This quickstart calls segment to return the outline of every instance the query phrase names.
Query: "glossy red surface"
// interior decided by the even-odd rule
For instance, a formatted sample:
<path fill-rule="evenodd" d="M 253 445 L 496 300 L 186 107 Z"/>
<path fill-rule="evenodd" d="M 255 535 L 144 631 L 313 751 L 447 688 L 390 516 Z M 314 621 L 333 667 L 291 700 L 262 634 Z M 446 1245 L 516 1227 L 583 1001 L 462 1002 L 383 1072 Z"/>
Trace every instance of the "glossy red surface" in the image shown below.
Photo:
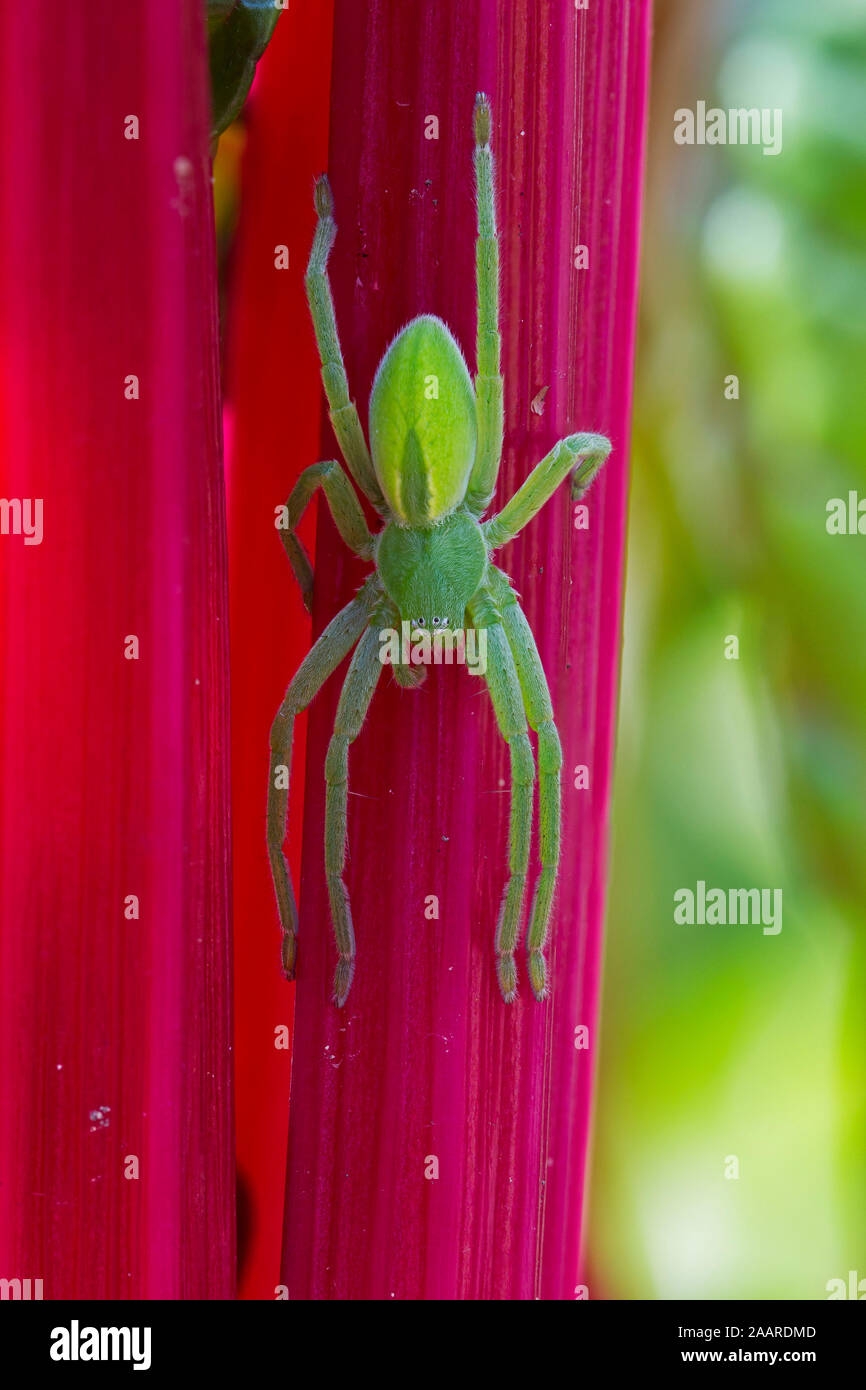
<path fill-rule="evenodd" d="M 332 5 L 292 5 L 281 17 L 257 73 L 244 118 L 248 131 L 243 164 L 239 223 L 227 280 L 226 392 L 232 430 L 227 454 L 232 670 L 232 756 L 235 947 L 235 1010 L 240 1297 L 273 1299 L 279 1276 L 291 1051 L 282 1044 L 292 1025 L 294 988 L 280 976 L 279 930 L 265 842 L 269 728 L 288 681 L 309 647 L 311 626 L 274 525 L 274 508 L 285 501 L 300 470 L 320 457 L 320 376 L 302 277 L 315 220 L 312 202 L 313 180 L 326 164 Z M 296 738 L 289 852 L 298 881 L 302 822 L 304 721 L 300 720 Z M 315 508 L 311 508 L 301 530 L 309 544 L 315 540 Z M 289 269 L 275 267 L 275 247 L 289 247 Z"/>
<path fill-rule="evenodd" d="M 90 0 L 86 6 L 3 6 L 0 20 L 0 496 L 43 500 L 44 538 L 36 547 L 11 534 L 0 541 L 0 1277 L 43 1280 L 43 1298 L 231 1298 L 235 1282 L 229 926 L 227 601 L 215 282 L 204 39 L 200 0 Z M 141 644 L 137 661 L 123 657 L 131 635 Z M 126 399 L 125 380 L 138 377 L 139 399 Z M 138 139 L 124 138 L 130 115 L 138 118 Z M 131 894 L 138 899 L 139 917 L 124 915 Z"/>

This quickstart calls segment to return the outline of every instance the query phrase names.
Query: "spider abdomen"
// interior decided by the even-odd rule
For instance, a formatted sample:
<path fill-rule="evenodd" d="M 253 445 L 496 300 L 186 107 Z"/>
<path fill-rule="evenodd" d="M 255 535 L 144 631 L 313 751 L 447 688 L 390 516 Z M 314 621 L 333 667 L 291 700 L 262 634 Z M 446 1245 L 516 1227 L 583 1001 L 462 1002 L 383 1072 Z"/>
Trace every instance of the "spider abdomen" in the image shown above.
<path fill-rule="evenodd" d="M 416 526 L 431 525 L 455 509 L 464 498 L 476 451 L 476 411 L 471 377 L 458 343 L 442 320 L 430 314 L 411 320 L 394 339 L 378 367 L 371 394 L 369 420 L 372 460 L 382 490 L 397 524 Z"/>

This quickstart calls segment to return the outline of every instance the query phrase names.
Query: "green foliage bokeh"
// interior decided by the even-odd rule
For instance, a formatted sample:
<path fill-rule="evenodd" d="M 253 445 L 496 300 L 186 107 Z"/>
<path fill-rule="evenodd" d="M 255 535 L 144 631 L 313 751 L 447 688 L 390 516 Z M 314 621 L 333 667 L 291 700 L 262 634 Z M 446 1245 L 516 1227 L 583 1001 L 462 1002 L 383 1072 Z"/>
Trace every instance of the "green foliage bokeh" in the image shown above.
<path fill-rule="evenodd" d="M 756 0 L 719 7 L 698 55 L 666 64 L 664 44 L 676 45 L 683 3 L 667 5 L 656 54 L 636 402 L 622 693 L 589 1242 L 590 1295 L 617 1298 L 827 1298 L 827 1282 L 866 1268 L 866 535 L 828 535 L 826 503 L 866 489 L 866 12 L 851 0 Z M 760 147 L 683 147 L 673 142 L 673 108 L 700 100 L 717 106 L 782 108 L 783 152 L 765 157 Z M 673 893 L 702 879 L 710 886 L 783 889 L 783 930 L 765 937 L 758 926 L 683 926 L 673 923 Z M 739 639 L 739 660 L 725 659 L 725 638 Z M 739 377 L 739 398 L 725 397 L 725 378 Z"/>

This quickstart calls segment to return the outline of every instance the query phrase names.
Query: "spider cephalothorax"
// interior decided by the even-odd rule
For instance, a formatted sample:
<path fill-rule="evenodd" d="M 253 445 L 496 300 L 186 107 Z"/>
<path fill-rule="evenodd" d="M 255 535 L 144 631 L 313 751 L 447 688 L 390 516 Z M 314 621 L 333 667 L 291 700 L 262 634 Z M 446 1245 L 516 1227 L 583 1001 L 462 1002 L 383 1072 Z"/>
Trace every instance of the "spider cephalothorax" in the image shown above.
<path fill-rule="evenodd" d="M 394 603 L 402 620 L 426 629 L 461 627 L 469 603 L 481 584 L 489 560 L 481 526 L 465 511 L 457 511 L 428 527 L 408 527 L 391 520 L 378 537 L 375 555 L 378 571 L 386 594 Z"/>
<path fill-rule="evenodd" d="M 498 254 L 488 100 L 479 93 L 474 116 L 477 213 L 477 374 L 473 380 L 459 346 L 443 320 L 428 314 L 412 320 L 392 341 L 374 377 L 369 410 L 370 450 L 348 389 L 326 268 L 336 232 L 330 188 L 324 175 L 316 184 L 317 229 L 305 279 L 332 424 L 353 480 L 385 523 L 372 535 L 353 487 L 337 461 L 316 464 L 303 471 L 289 497 L 280 535 L 309 608 L 314 576 L 295 529 L 313 493 L 322 486 L 343 541 L 376 567 L 356 596 L 327 626 L 294 676 L 272 727 L 268 819 L 268 845 L 283 935 L 282 958 L 286 976 L 294 976 L 298 917 L 284 846 L 293 722 L 353 647 L 326 761 L 325 867 L 338 956 L 333 997 L 344 1004 L 354 972 L 355 942 L 349 898 L 343 879 L 347 827 L 348 749 L 366 717 L 382 667 L 382 631 L 403 626 L 419 636 L 467 629 L 486 640 L 483 670 L 500 730 L 510 748 L 512 780 L 508 879 L 495 938 L 498 979 L 506 1003 L 516 996 L 515 948 L 522 917 L 531 839 L 535 764 L 527 728 L 538 734 L 540 868 L 526 937 L 532 993 L 541 1000 L 548 990 L 544 953 L 560 851 L 560 781 L 562 754 L 547 684 L 531 630 L 506 575 L 492 563 L 491 554 L 523 528 L 570 473 L 574 498 L 583 494 L 611 450 L 606 438 L 592 434 L 574 434 L 557 443 L 495 516 L 483 519 L 495 489 L 503 438 L 503 389 L 498 321 Z M 416 685 L 424 672 L 416 665 L 397 665 L 393 672 L 402 685 Z"/>

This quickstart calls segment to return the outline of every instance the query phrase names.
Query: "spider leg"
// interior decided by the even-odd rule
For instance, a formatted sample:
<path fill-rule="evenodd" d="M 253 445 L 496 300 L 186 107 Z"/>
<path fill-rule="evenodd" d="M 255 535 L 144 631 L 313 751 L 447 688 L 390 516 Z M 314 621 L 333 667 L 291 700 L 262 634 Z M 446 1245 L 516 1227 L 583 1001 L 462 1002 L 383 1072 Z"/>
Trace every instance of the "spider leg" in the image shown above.
<path fill-rule="evenodd" d="M 356 598 L 340 611 L 322 633 L 296 672 L 273 722 L 270 735 L 271 759 L 267 807 L 267 844 L 282 933 L 282 963 L 287 979 L 294 978 L 298 924 L 298 912 L 288 864 L 283 848 L 286 830 L 294 720 L 311 702 L 321 687 L 356 643 L 368 622 L 379 592 L 376 584 L 368 581 Z"/>
<path fill-rule="evenodd" d="M 324 490 L 332 516 L 340 534 L 347 546 L 363 559 L 371 559 L 373 537 L 368 527 L 356 494 L 344 472 L 335 460 L 313 464 L 302 471 L 287 501 L 288 526 L 280 529 L 280 537 L 301 590 L 305 607 L 312 611 L 313 572 L 307 551 L 294 532 L 315 491 L 320 487 Z"/>
<path fill-rule="evenodd" d="M 355 940 L 349 896 L 343 877 L 346 855 L 349 745 L 357 736 L 363 724 L 382 669 L 379 656 L 380 644 L 378 630 L 368 626 L 354 653 L 341 693 L 325 765 L 326 790 L 325 863 L 333 927 L 339 956 L 334 978 L 334 1000 L 339 1008 L 345 1003 L 353 978 L 355 962 Z"/>
<path fill-rule="evenodd" d="M 585 433 L 570 436 L 557 443 L 547 456 L 539 463 L 501 511 L 481 526 L 489 549 L 495 549 L 514 538 L 537 513 L 569 473 L 573 471 L 572 498 L 576 501 L 584 495 L 611 451 L 611 444 L 604 436 Z M 577 467 L 578 460 L 584 461 Z"/>
<path fill-rule="evenodd" d="M 377 480 L 356 407 L 350 396 L 327 271 L 327 263 L 336 235 L 336 225 L 333 216 L 333 197 L 327 177 L 323 175 L 315 183 L 315 201 L 318 220 L 305 277 L 305 286 L 322 367 L 322 377 L 334 430 L 349 469 L 357 485 L 381 514 L 387 515 L 388 509 Z"/>
<path fill-rule="evenodd" d="M 499 728 L 509 747 L 511 766 L 511 796 L 509 846 L 509 876 L 496 929 L 495 947 L 500 988 L 506 1003 L 512 1002 L 516 994 L 516 970 L 514 954 L 522 913 L 531 841 L 535 768 L 521 692 L 515 662 L 498 612 L 488 593 L 482 589 L 470 602 L 468 613 L 473 625 L 487 633 L 487 667 L 485 675 Z"/>
<path fill-rule="evenodd" d="M 539 848 L 541 867 L 535 888 L 526 940 L 530 981 L 536 999 L 541 1000 L 547 995 L 547 968 L 544 953 L 561 850 L 561 772 L 563 755 L 546 677 L 530 625 L 507 578 L 502 571 L 491 565 L 488 582 L 501 615 L 504 629 L 513 654 L 528 719 L 538 739 L 539 801 Z"/>
<path fill-rule="evenodd" d="M 480 92 L 476 98 L 474 113 L 477 231 L 476 254 L 477 318 L 477 374 L 475 380 L 477 427 L 476 458 L 467 488 L 466 501 L 470 511 L 477 516 L 482 515 L 492 499 L 501 458 L 504 425 L 503 382 L 500 371 L 499 294 L 499 252 L 496 225 L 493 159 L 490 143 L 491 116 L 488 98 Z"/>

